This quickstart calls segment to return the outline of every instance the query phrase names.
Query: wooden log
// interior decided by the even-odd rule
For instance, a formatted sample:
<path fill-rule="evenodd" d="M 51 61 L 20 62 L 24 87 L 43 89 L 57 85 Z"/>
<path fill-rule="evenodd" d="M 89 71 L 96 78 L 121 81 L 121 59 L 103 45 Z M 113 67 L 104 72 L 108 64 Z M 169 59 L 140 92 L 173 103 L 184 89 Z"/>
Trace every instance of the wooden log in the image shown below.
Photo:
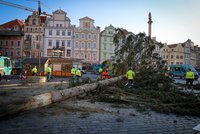
<path fill-rule="evenodd" d="M 0 113 L 0 118 L 5 116 L 14 114 L 29 110 L 45 106 L 49 105 L 53 103 L 65 100 L 76 96 L 81 94 L 86 93 L 92 90 L 94 90 L 100 85 L 106 86 L 112 83 L 114 83 L 122 79 L 123 76 L 118 76 L 120 77 L 117 77 L 105 80 L 98 81 L 94 83 L 88 84 L 83 85 L 66 89 L 63 90 L 53 91 L 46 93 L 34 96 L 29 97 L 27 98 L 23 101 L 15 103 L 10 104 L 1 111 L 4 111 Z"/>

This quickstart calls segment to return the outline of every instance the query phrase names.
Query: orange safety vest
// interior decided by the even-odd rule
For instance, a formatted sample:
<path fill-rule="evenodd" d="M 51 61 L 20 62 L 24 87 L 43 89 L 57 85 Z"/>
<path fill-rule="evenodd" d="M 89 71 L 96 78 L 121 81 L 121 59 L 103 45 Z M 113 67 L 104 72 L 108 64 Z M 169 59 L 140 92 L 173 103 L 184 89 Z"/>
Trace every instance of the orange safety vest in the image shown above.
<path fill-rule="evenodd" d="M 108 71 L 103 71 L 102 74 L 102 79 L 109 79 L 109 75 Z"/>

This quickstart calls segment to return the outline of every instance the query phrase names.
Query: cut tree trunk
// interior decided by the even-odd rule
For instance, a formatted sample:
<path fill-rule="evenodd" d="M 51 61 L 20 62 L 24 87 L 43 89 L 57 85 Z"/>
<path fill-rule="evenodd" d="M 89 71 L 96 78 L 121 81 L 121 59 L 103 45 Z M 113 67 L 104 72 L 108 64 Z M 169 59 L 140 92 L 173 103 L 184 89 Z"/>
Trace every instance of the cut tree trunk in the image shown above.
<path fill-rule="evenodd" d="M 0 114 L 0 118 L 3 117 L 10 115 L 11 115 L 25 111 L 49 105 L 53 103 L 62 101 L 88 92 L 94 90 L 99 86 L 106 86 L 110 84 L 114 83 L 122 79 L 124 77 L 122 76 L 118 76 L 120 77 L 115 77 L 110 79 L 98 81 L 94 83 L 82 85 L 80 86 L 69 88 L 63 90 L 53 91 L 38 95 L 34 96 L 28 97 L 24 100 L 19 102 L 15 102 L 4 107 Z"/>

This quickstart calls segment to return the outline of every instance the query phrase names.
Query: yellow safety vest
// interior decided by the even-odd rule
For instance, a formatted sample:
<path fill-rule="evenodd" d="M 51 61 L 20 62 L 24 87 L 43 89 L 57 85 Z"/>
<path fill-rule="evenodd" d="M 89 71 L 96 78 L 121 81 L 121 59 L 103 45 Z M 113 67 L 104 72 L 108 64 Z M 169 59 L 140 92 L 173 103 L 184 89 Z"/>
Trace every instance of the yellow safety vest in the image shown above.
<path fill-rule="evenodd" d="M 72 68 L 71 70 L 71 74 L 75 75 L 76 73 L 76 72 L 75 68 Z"/>
<path fill-rule="evenodd" d="M 81 72 L 82 71 L 78 70 L 76 71 L 76 75 L 81 77 Z"/>
<path fill-rule="evenodd" d="M 32 70 L 33 73 L 37 73 L 37 68 L 35 66 Z"/>
<path fill-rule="evenodd" d="M 100 66 L 99 71 L 100 74 L 103 70 Z"/>
<path fill-rule="evenodd" d="M 47 69 L 48 74 L 49 73 L 51 73 L 51 68 L 49 66 Z"/>
<path fill-rule="evenodd" d="M 130 79 L 134 79 L 135 75 L 135 72 L 131 70 L 130 70 L 126 73 L 126 77 L 130 80 Z"/>
<path fill-rule="evenodd" d="M 188 71 L 186 74 L 186 79 L 194 79 L 194 73 L 192 71 Z"/>

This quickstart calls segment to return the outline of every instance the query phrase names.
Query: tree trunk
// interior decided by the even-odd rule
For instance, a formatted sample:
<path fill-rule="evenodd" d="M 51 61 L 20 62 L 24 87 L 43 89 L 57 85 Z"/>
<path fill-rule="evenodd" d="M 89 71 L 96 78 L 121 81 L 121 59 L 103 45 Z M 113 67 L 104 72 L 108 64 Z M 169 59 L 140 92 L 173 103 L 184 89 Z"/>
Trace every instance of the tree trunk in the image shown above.
<path fill-rule="evenodd" d="M 5 117 L 3 116 L 11 115 L 25 111 L 49 105 L 53 103 L 68 99 L 96 89 L 99 86 L 106 86 L 112 83 L 114 83 L 122 79 L 123 76 L 118 76 L 120 77 L 117 77 L 105 80 L 98 81 L 94 83 L 88 84 L 83 85 L 66 89 L 63 90 L 53 91 L 46 93 L 34 96 L 28 97 L 24 100 L 19 102 L 14 102 L 13 104 L 9 104 L 8 106 L 3 108 L 3 110 L 1 110 L 0 117 Z"/>

